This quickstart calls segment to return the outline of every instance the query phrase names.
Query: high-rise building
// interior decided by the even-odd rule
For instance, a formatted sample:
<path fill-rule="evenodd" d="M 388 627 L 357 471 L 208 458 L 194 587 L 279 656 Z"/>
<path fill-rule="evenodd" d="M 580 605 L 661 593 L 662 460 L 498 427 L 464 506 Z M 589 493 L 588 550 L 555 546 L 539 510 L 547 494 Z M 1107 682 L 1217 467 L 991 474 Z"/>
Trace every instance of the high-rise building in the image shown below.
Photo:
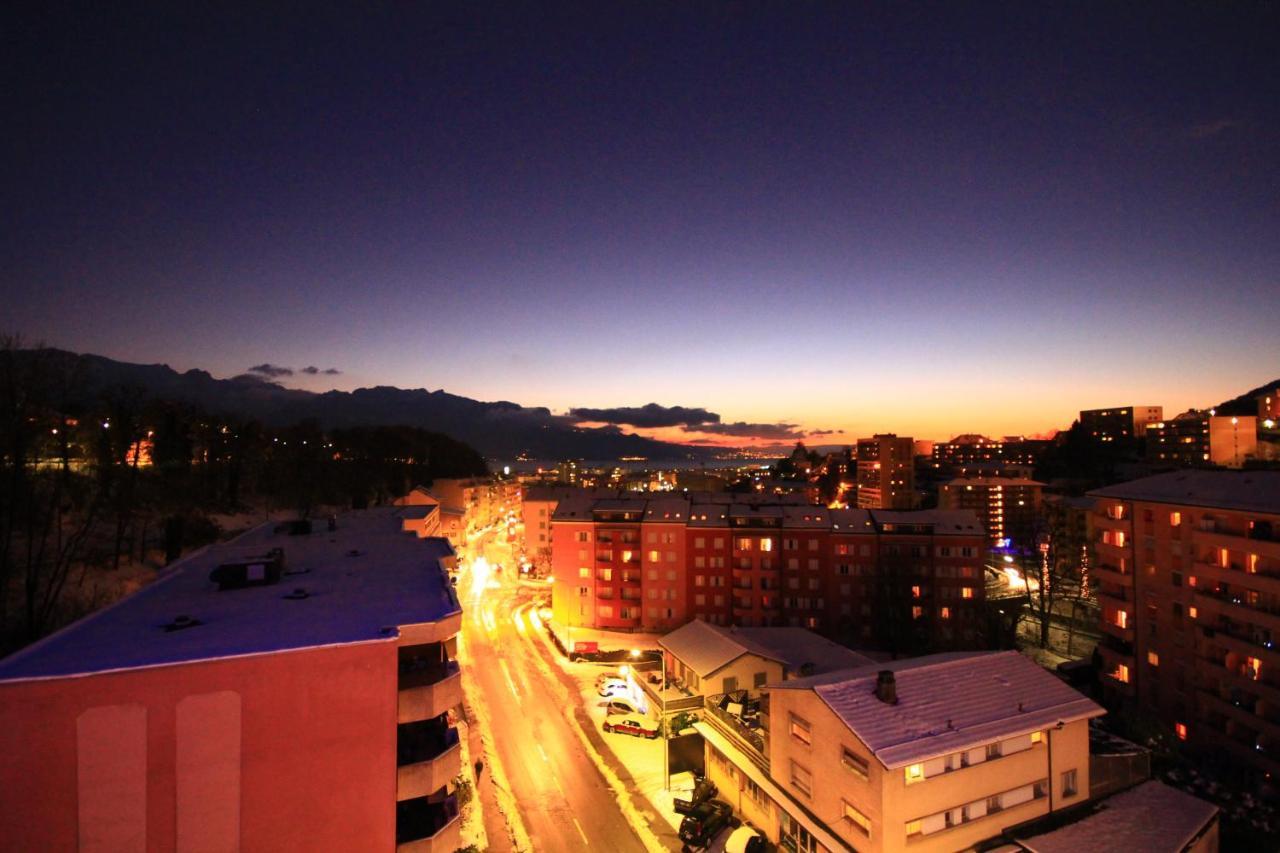
<path fill-rule="evenodd" d="M 459 739 L 448 714 L 462 699 L 460 672 L 453 658 L 462 611 L 445 574 L 455 556 L 447 540 L 404 533 L 404 512 L 396 507 L 341 515 L 328 529 L 303 522 L 264 526 L 186 558 L 144 589 L 0 662 L 0 821 L 6 850 L 363 850 L 454 851 L 460 844 L 459 810 L 450 782 L 461 770 Z"/>
<path fill-rule="evenodd" d="M 1084 410 L 1079 413 L 1079 421 L 1085 432 L 1096 440 L 1106 442 L 1143 437 L 1149 425 L 1160 422 L 1163 418 L 1163 406 L 1121 406 L 1103 409 Z"/>
<path fill-rule="evenodd" d="M 587 627 L 620 630 L 671 630 L 694 618 L 721 625 L 806 627 L 831 635 L 879 643 L 891 626 L 881 622 L 898 612 L 907 624 L 945 644 L 975 641 L 978 606 L 984 598 L 982 565 L 986 534 L 973 512 L 834 509 L 784 502 L 788 496 L 711 494 L 682 498 L 563 499 L 557 506 L 553 521 L 553 621 L 561 628 Z"/>
<path fill-rule="evenodd" d="M 957 472 L 961 469 L 978 467 L 985 468 L 1027 468 L 1034 467 L 1042 453 L 1050 444 L 1049 440 L 1030 439 L 1020 436 L 1007 436 L 1000 439 L 993 439 L 977 434 L 964 434 L 953 437 L 949 442 L 933 443 L 930 461 L 931 468 L 944 473 Z"/>
<path fill-rule="evenodd" d="M 882 509 L 901 510 L 910 509 L 916 505 L 914 466 L 914 443 L 911 437 L 899 437 L 893 434 L 880 434 L 871 438 L 859 439 L 856 446 L 857 507 L 863 509 Z"/>
<path fill-rule="evenodd" d="M 1035 544 L 1028 541 L 1037 535 L 1036 518 L 1042 499 L 1043 483 L 1028 479 L 994 477 L 990 478 L 957 478 L 939 486 L 939 507 L 943 509 L 971 510 L 977 514 L 987 532 L 989 542 L 997 545 L 1008 538 L 1018 545 Z"/>
<path fill-rule="evenodd" d="M 1239 468 L 1258 453 L 1258 420 L 1256 416 L 1219 416 L 1211 412 L 1198 412 L 1193 410 L 1167 421 L 1151 424 L 1147 431 L 1147 460 L 1156 466 L 1201 467 L 1216 466 Z"/>
<path fill-rule="evenodd" d="M 1259 778 L 1280 774 L 1280 472 L 1184 470 L 1108 487 L 1094 492 L 1095 563 L 1090 574 L 1099 584 L 1103 639 L 1098 648 L 1104 667 L 1103 683 L 1110 694 L 1160 718 L 1174 735 L 1194 746 L 1228 756 Z"/>

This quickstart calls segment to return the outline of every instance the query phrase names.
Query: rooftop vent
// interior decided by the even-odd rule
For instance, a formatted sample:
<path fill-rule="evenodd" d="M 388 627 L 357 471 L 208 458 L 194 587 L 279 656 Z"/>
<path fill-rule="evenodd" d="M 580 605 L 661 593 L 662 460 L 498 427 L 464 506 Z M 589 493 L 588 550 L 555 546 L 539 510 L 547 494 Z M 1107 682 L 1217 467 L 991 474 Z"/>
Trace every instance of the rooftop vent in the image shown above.
<path fill-rule="evenodd" d="M 874 694 L 879 700 L 888 704 L 897 704 L 896 685 L 895 676 L 893 670 L 881 670 L 878 674 L 877 682 L 875 687 Z"/>
<path fill-rule="evenodd" d="M 278 582 L 285 569 L 285 559 L 283 549 L 275 548 L 263 555 L 246 557 L 221 564 L 210 573 L 210 580 L 217 583 L 220 591 L 273 584 Z"/>
<path fill-rule="evenodd" d="M 171 622 L 167 623 L 163 626 L 166 632 L 172 632 L 194 627 L 203 624 L 200 620 L 188 615 L 183 614 L 175 617 Z"/>

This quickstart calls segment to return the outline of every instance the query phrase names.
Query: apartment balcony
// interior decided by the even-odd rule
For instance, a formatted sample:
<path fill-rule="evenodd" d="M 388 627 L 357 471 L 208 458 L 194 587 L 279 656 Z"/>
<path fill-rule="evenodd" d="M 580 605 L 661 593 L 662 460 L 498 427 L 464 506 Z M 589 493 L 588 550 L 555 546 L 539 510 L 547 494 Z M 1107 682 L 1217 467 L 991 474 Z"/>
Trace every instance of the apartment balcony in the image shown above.
<path fill-rule="evenodd" d="M 461 772 L 461 753 L 458 733 L 455 727 L 448 727 L 446 715 L 428 720 L 398 726 L 397 751 L 397 800 L 405 800 L 423 797 L 445 786 Z"/>
<path fill-rule="evenodd" d="M 1219 564 L 1200 561 L 1196 561 L 1193 565 L 1193 571 L 1198 579 L 1202 578 L 1235 586 L 1240 586 L 1264 593 L 1280 596 L 1280 572 L 1269 568 L 1254 572 L 1247 572 L 1242 563 L 1235 562 L 1229 567 L 1224 567 Z"/>
<path fill-rule="evenodd" d="M 1195 530 L 1193 534 L 1193 543 L 1197 546 L 1224 548 L 1231 552 L 1250 553 L 1256 554 L 1263 559 L 1280 560 L 1280 531 L 1274 532 L 1270 528 L 1256 527 L 1251 531 L 1232 532 L 1220 529 L 1212 531 Z"/>
<path fill-rule="evenodd" d="M 446 661 L 430 665 L 407 668 L 402 666 L 400 674 L 398 704 L 398 723 L 409 723 L 426 720 L 440 716 L 462 702 L 461 671 L 456 661 Z"/>
<path fill-rule="evenodd" d="M 1114 519 L 1103 513 L 1098 513 L 1093 515 L 1093 525 L 1096 530 L 1106 530 L 1119 531 L 1127 533 L 1131 530 L 1131 519 L 1127 514 L 1125 518 L 1118 519 Z"/>
<path fill-rule="evenodd" d="M 1100 642 L 1097 647 L 1098 651 L 1103 663 L 1101 676 L 1106 686 L 1126 696 L 1131 697 L 1135 695 L 1135 690 L 1132 680 L 1135 669 L 1135 659 L 1131 653 Z M 1128 672 L 1129 681 L 1123 681 L 1119 676 L 1122 668 Z"/>
<path fill-rule="evenodd" d="M 1114 585 L 1119 587 L 1130 588 L 1134 587 L 1134 578 L 1132 572 L 1121 572 L 1116 568 L 1101 564 L 1090 566 L 1089 573 L 1093 580 Z"/>
<path fill-rule="evenodd" d="M 461 846 L 460 813 L 455 795 L 444 795 L 443 789 L 434 796 L 415 798 L 396 803 L 396 853 L 452 853 Z"/>
<path fill-rule="evenodd" d="M 1222 747 L 1227 754 L 1246 765 L 1270 774 L 1274 777 L 1280 773 L 1280 751 L 1265 748 L 1265 743 L 1260 746 L 1255 733 L 1252 738 L 1249 733 L 1229 732 L 1226 727 L 1215 726 L 1205 719 L 1197 724 L 1196 739 Z M 1236 727 L 1233 719 L 1227 726 Z"/>
<path fill-rule="evenodd" d="M 623 573 L 620 580 L 623 587 L 628 588 L 632 587 L 639 588 L 643 582 L 639 572 L 633 573 Z"/>
<path fill-rule="evenodd" d="M 1131 542 L 1127 540 L 1125 545 L 1121 546 L 1107 543 L 1100 540 L 1094 543 L 1095 552 L 1098 564 L 1108 564 L 1118 566 L 1121 559 L 1129 559 Z"/>
<path fill-rule="evenodd" d="M 770 768 L 766 735 L 767 731 L 759 700 L 750 700 L 746 690 L 730 694 L 718 694 L 705 697 L 704 707 L 706 720 L 741 749 L 755 763 L 766 771 Z"/>
<path fill-rule="evenodd" d="M 1196 587 L 1193 597 L 1198 607 L 1202 608 L 1208 613 L 1218 614 L 1227 617 L 1233 621 L 1242 621 L 1280 635 L 1280 608 L 1272 608 L 1263 604 L 1253 605 L 1246 604 L 1243 597 L 1233 594 L 1222 593 L 1200 587 Z"/>
<path fill-rule="evenodd" d="M 1099 607 L 1105 608 L 1109 606 L 1113 609 L 1126 610 L 1132 617 L 1134 609 L 1134 596 L 1132 588 L 1098 587 L 1097 592 Z"/>

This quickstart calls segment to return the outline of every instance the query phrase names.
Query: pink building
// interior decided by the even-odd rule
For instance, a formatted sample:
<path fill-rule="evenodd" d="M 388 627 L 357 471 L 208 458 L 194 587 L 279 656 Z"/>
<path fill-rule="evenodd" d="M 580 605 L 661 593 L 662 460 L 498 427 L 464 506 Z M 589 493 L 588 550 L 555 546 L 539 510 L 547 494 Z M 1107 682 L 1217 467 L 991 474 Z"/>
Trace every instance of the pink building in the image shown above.
<path fill-rule="evenodd" d="M 454 554 L 446 540 L 404 533 L 402 509 L 345 514 L 332 530 L 301 524 L 263 527 L 187 558 L 141 591 L 0 662 L 0 835 L 6 849 L 109 851 L 182 850 L 356 850 L 453 851 L 459 844 L 458 807 L 449 783 L 460 771 L 460 745 L 447 713 L 461 701 L 460 673 L 452 658 L 462 613 L 445 574 Z"/>

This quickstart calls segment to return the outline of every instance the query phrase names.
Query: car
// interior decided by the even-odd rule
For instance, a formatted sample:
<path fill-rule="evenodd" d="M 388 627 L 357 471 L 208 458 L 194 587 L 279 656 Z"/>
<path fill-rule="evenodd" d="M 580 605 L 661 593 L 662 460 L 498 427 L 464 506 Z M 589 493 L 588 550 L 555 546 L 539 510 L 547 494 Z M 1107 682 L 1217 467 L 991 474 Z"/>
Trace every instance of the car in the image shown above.
<path fill-rule="evenodd" d="M 611 697 L 619 695 L 625 695 L 631 691 L 626 681 L 615 678 L 597 683 L 597 693 L 602 697 Z"/>
<path fill-rule="evenodd" d="M 616 732 L 653 739 L 658 737 L 659 729 L 657 722 L 648 719 L 638 714 L 626 714 L 624 715 L 611 715 L 607 717 L 603 725 L 603 731 L 610 733 Z"/>
<path fill-rule="evenodd" d="M 685 843 L 685 849 L 702 849 L 708 847 L 723 828 L 734 824 L 732 810 L 728 803 L 720 800 L 710 800 L 700 804 L 682 819 L 677 836 Z"/>
<path fill-rule="evenodd" d="M 606 706 L 606 711 L 607 715 L 634 715 L 643 713 L 630 698 L 623 696 L 615 696 L 608 699 Z"/>
<path fill-rule="evenodd" d="M 725 853 L 763 853 L 766 849 L 768 843 L 765 837 L 755 827 L 745 824 L 733 830 L 726 841 L 724 847 Z"/>

